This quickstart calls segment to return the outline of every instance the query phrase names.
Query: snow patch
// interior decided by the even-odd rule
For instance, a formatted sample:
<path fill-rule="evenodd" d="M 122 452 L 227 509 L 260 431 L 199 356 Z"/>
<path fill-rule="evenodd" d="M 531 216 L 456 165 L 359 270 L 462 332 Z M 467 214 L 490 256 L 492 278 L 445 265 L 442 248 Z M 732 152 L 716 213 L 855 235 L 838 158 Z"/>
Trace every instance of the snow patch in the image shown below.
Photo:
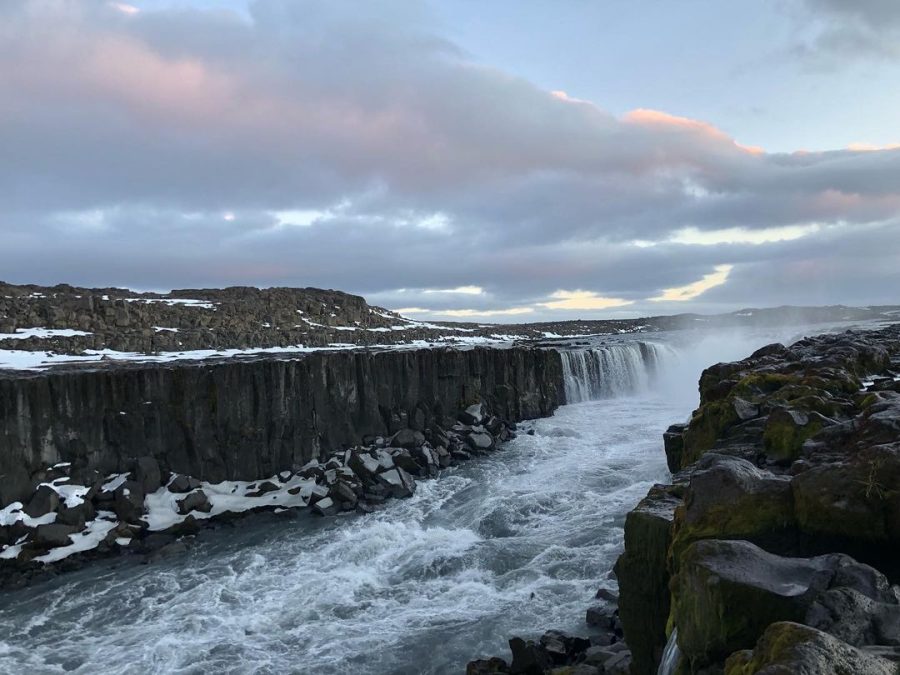
<path fill-rule="evenodd" d="M 19 329 L 14 333 L 0 333 L 0 340 L 5 339 L 20 340 L 34 337 L 35 338 L 71 337 L 80 336 L 89 336 L 93 333 L 71 329 L 52 329 L 37 327 L 32 328 L 25 328 Z"/>

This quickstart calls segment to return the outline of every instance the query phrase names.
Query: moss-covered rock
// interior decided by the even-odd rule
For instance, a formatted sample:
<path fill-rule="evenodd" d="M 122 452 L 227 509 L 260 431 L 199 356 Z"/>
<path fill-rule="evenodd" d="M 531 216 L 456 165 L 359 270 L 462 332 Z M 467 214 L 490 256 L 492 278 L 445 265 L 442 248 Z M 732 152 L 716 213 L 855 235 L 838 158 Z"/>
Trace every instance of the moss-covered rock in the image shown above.
<path fill-rule="evenodd" d="M 679 644 L 687 661 L 695 669 L 722 661 L 735 650 L 751 648 L 768 625 L 776 621 L 802 621 L 809 603 L 808 594 L 815 575 L 827 568 L 821 560 L 787 559 L 770 554 L 747 542 L 704 540 L 690 545 L 681 556 L 679 572 L 673 581 L 674 597 L 673 618 L 679 632 Z"/>
<path fill-rule="evenodd" d="M 758 541 L 771 538 L 775 534 L 794 528 L 793 501 L 790 479 L 758 468 L 744 459 L 709 453 L 698 462 L 685 494 L 684 507 L 678 510 L 676 517 L 676 532 L 672 548 L 673 559 L 677 562 L 681 552 L 692 542 L 702 539 L 743 539 Z"/>
<path fill-rule="evenodd" d="M 897 664 L 853 647 L 828 634 L 807 626 L 791 622 L 775 622 L 766 629 L 753 650 L 743 650 L 730 655 L 725 664 L 725 675 L 754 675 L 758 673 L 769 675 L 895 675 L 899 672 Z"/>
<path fill-rule="evenodd" d="M 879 481 L 877 464 L 857 461 L 843 462 L 835 462 L 812 468 L 793 477 L 794 510 L 799 528 L 805 533 L 818 536 L 843 538 L 868 542 L 887 541 L 888 527 L 885 494 Z"/>
<path fill-rule="evenodd" d="M 672 524 L 676 507 L 681 503 L 677 486 L 655 486 L 636 508 L 627 515 L 625 526 L 625 550 L 616 563 L 615 569 L 619 585 L 619 614 L 626 640 L 633 653 L 633 674 L 640 675 L 655 673 L 666 642 L 666 621 L 670 611 L 669 574 L 666 557 L 672 541 Z"/>

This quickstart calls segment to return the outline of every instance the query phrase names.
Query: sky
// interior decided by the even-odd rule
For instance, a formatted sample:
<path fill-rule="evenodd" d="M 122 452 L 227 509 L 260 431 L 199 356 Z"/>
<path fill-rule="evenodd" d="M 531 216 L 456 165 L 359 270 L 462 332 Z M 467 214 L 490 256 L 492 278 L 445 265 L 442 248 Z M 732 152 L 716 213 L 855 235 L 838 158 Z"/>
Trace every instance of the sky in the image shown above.
<path fill-rule="evenodd" d="M 128 287 L 145 290 L 235 285 L 320 287 L 344 290 L 415 318 L 507 322 L 626 317 L 687 312 L 713 313 L 760 306 L 900 303 L 900 2 L 893 0 L 434 0 L 1 0 L 0 19 L 0 278 L 6 282 Z"/>

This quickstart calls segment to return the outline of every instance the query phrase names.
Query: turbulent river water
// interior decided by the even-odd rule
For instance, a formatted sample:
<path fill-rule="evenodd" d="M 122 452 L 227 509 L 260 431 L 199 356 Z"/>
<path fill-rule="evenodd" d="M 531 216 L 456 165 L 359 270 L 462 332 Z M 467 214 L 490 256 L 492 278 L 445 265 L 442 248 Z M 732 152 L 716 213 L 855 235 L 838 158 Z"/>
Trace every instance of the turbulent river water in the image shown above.
<path fill-rule="evenodd" d="M 239 521 L 236 527 L 205 532 L 187 554 L 148 565 L 126 561 L 98 564 L 34 588 L 4 595 L 0 609 L 0 673 L 461 673 L 470 658 L 507 653 L 506 640 L 513 635 L 532 637 L 551 627 L 584 633 L 583 615 L 599 585 L 616 588 L 608 573 L 621 550 L 624 517 L 653 483 L 668 478 L 660 436 L 668 424 L 685 419 L 696 403 L 696 381 L 702 364 L 740 357 L 777 336 L 761 335 L 722 342 L 721 338 L 679 347 L 651 342 L 652 360 L 590 352 L 568 363 L 570 379 L 566 389 L 578 403 L 561 407 L 553 417 L 523 424 L 520 436 L 493 454 L 445 471 L 440 480 L 420 481 L 414 498 L 391 502 L 375 513 L 331 518 L 261 516 Z M 634 374 L 606 373 L 621 378 L 613 388 L 590 380 L 594 371 L 603 377 L 604 359 Z M 624 350 L 648 349 L 630 343 Z"/>

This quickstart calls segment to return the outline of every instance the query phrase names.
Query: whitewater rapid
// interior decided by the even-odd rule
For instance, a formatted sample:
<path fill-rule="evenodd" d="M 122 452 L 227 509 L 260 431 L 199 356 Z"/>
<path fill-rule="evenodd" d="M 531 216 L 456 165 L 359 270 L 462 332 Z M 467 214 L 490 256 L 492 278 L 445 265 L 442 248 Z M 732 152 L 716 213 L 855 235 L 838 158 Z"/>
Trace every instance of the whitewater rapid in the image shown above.
<path fill-rule="evenodd" d="M 438 480 L 421 481 L 413 498 L 392 501 L 374 514 L 317 519 L 307 514 L 255 516 L 201 535 L 187 554 L 147 565 L 125 560 L 99 563 L 33 588 L 6 594 L 0 612 L 0 672 L 59 673 L 462 673 L 467 661 L 480 656 L 508 654 L 507 641 L 513 634 L 532 638 L 549 628 L 585 633 L 584 614 L 598 587 L 616 588 L 609 573 L 621 549 L 624 517 L 654 483 L 668 479 L 660 435 L 671 422 L 683 420 L 695 405 L 699 365 L 661 346 L 651 367 L 668 378 L 640 370 L 613 391 L 591 390 L 590 368 L 603 357 L 584 353 L 586 397 L 608 397 L 561 407 L 553 417 L 523 424 L 520 435 L 495 453 L 444 471 Z M 735 358 L 768 341 L 757 338 L 749 344 L 730 343 L 724 357 Z M 583 357 L 566 360 L 567 376 L 573 377 Z M 701 364 L 712 363 L 709 349 L 700 348 Z"/>

